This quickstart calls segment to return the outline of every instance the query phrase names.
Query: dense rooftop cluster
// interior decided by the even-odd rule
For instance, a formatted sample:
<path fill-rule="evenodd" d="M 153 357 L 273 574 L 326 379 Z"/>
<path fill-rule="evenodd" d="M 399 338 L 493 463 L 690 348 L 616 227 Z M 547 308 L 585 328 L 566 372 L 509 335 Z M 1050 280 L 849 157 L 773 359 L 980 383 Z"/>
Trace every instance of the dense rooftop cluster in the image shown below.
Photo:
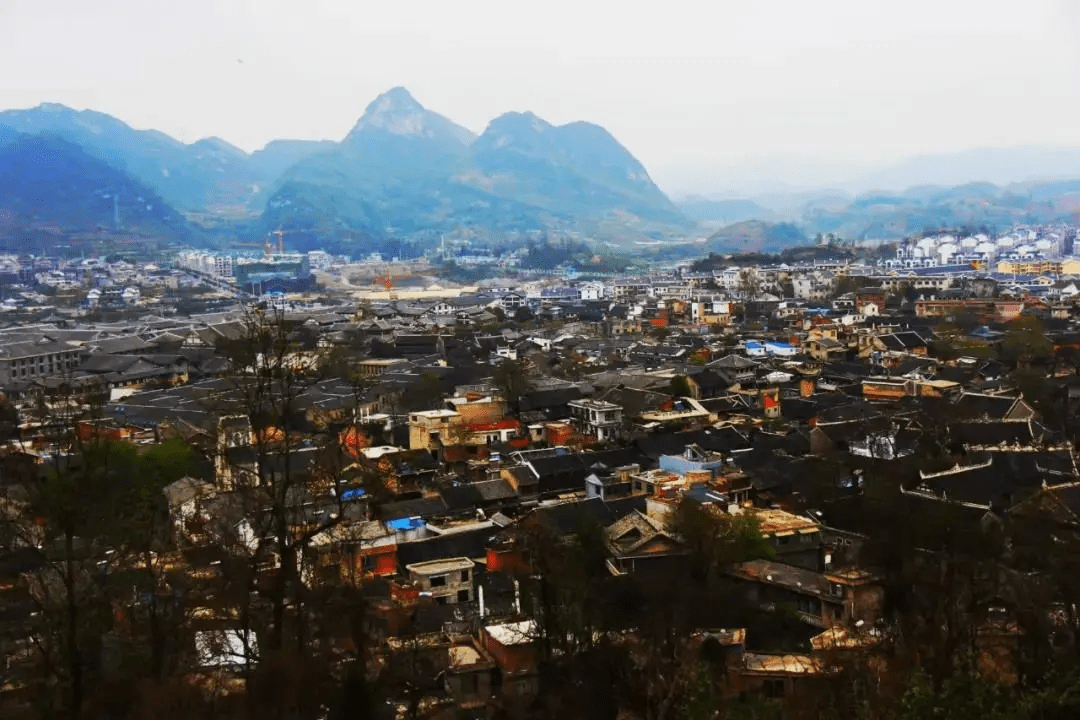
<path fill-rule="evenodd" d="M 1080 346 L 1071 296 L 959 273 L 947 293 L 903 276 L 808 268 L 829 286 L 820 301 L 779 299 L 805 272 L 767 268 L 595 280 L 537 293 L 505 287 L 469 296 L 286 309 L 274 305 L 109 324 L 62 316 L 0 330 L 3 545 L 0 567 L 3 665 L 0 704 L 4 716 L 239 716 L 344 717 L 573 716 L 592 717 L 815 717 L 826 704 L 841 717 L 919 717 L 911 710 L 1013 700 L 1067 714 L 1070 701 L 1047 688 L 1072 687 L 1080 488 L 1074 453 Z"/>

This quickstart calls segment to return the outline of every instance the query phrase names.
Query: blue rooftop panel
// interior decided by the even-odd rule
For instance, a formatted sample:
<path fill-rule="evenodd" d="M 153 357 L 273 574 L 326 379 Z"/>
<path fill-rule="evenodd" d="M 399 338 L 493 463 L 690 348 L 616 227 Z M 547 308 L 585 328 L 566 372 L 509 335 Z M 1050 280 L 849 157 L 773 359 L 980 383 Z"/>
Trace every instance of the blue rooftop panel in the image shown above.
<path fill-rule="evenodd" d="M 426 524 L 423 519 L 419 517 L 411 517 L 409 518 L 401 518 L 389 521 L 386 526 L 391 530 L 408 530 L 417 529 L 422 527 Z"/>

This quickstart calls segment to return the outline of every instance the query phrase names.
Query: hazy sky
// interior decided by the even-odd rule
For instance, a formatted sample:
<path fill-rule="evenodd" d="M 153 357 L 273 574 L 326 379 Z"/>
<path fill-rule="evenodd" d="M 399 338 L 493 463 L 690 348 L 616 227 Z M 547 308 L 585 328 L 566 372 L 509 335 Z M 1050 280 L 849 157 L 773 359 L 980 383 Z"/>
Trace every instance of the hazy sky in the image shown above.
<path fill-rule="evenodd" d="M 0 0 L 0 107 L 28 107 L 47 100 L 110 113 L 139 128 L 154 127 L 186 141 L 216 134 L 250 151 L 277 137 L 341 139 L 374 96 L 396 84 L 408 87 L 421 103 L 478 132 L 502 111 L 528 109 L 556 124 L 583 118 L 603 125 L 642 160 L 662 187 L 671 192 L 710 188 L 741 172 L 787 175 L 815 171 L 824 178 L 838 166 L 886 162 L 916 153 L 974 147 L 1031 144 L 1080 145 L 1080 3 L 1073 0 L 794 0 L 787 2 L 708 0 L 551 0 L 529 3 L 506 0 Z"/>

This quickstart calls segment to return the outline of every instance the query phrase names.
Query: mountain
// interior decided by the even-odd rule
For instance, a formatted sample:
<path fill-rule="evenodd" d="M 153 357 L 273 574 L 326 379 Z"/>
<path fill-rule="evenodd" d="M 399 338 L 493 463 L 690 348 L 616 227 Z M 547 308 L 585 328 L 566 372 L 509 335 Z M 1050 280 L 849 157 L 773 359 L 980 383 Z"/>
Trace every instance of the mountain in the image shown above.
<path fill-rule="evenodd" d="M 1022 182 L 1039 182 L 1062 178 L 1074 178 L 1080 174 L 1080 148 L 1029 146 L 1006 148 L 978 148 L 952 152 L 927 154 L 911 157 L 893 165 L 867 172 L 845 184 L 852 189 L 864 192 L 871 188 L 882 188 L 894 191 L 930 183 L 946 186 L 964 185 L 975 182 L 993 183 L 1000 185 Z"/>
<path fill-rule="evenodd" d="M 296 140 L 285 139 L 271 141 L 261 149 L 251 154 L 249 161 L 253 174 L 263 182 L 271 182 L 281 177 L 288 168 L 319 153 L 333 148 L 337 144 L 330 140 L 318 141 Z"/>
<path fill-rule="evenodd" d="M 917 186 L 901 192 L 879 191 L 865 193 L 842 205 L 807 208 L 802 217 L 802 225 L 809 234 L 833 232 L 846 239 L 896 239 L 938 229 L 984 229 L 991 232 L 1008 228 L 1016 224 L 1032 224 L 1074 221 L 1072 214 L 1080 207 L 1080 181 L 1018 184 L 1003 187 L 985 182 L 970 183 L 954 186 Z"/>
<path fill-rule="evenodd" d="M 475 135 L 467 129 L 454 123 L 445 117 L 426 109 L 418 103 L 408 90 L 402 87 L 395 87 L 377 97 L 366 109 L 363 115 L 345 139 L 346 143 L 362 142 L 365 138 L 378 137 L 384 134 L 402 137 L 421 138 L 454 146 L 467 146 L 475 140 Z"/>
<path fill-rule="evenodd" d="M 1005 230 L 1014 225 L 1064 222 L 1075 224 L 1080 206 L 1080 179 L 1068 179 L 1004 184 L 976 181 L 957 184 L 925 183 L 901 189 L 882 188 L 855 195 L 835 190 L 757 196 L 741 201 L 694 197 L 681 201 L 678 205 L 686 215 L 701 222 L 710 222 L 730 211 L 736 230 L 722 229 L 720 243 L 752 245 L 767 238 L 767 232 L 736 232 L 742 225 L 736 214 L 745 211 L 747 220 L 764 221 L 762 227 L 779 222 L 792 224 L 808 237 L 832 232 L 847 240 L 885 239 L 893 240 L 939 229 Z"/>
<path fill-rule="evenodd" d="M 438 114 L 422 108 L 404 89 L 396 88 L 374 99 L 344 140 L 289 167 L 271 192 L 260 224 L 267 230 L 279 227 L 335 234 L 381 236 L 389 230 L 411 234 L 425 227 L 426 219 L 441 212 L 452 213 L 438 193 L 440 180 L 450 174 L 466 154 L 472 134 Z"/>
<path fill-rule="evenodd" d="M 260 225 L 265 230 L 282 227 L 342 238 L 423 235 L 456 231 L 506 233 L 567 229 L 595 232 L 651 224 L 679 225 L 686 221 L 651 180 L 642 165 L 603 128 L 584 122 L 556 127 L 529 113 L 508 113 L 493 120 L 480 137 L 423 106 L 403 88 L 395 88 L 375 98 L 343 141 L 288 168 L 271 193 Z"/>
<path fill-rule="evenodd" d="M 47 228 L 62 232 L 98 229 L 115 233 L 132 234 L 146 233 L 175 238 L 185 237 L 191 232 L 185 220 L 153 190 L 137 180 L 88 154 L 79 147 L 61 138 L 41 135 L 13 135 L 0 132 L 0 229 L 6 235 L 33 228 Z"/>
<path fill-rule="evenodd" d="M 79 146 L 87 153 L 136 178 L 145 185 L 152 188 L 173 206 L 190 214 L 245 213 L 250 206 L 260 208 L 265 199 L 264 192 L 290 166 L 335 145 L 329 142 L 285 140 L 274 141 L 252 155 L 220 138 L 210 137 L 186 144 L 155 130 L 138 130 L 109 115 L 92 111 L 78 111 L 59 104 L 44 104 L 34 108 L 0 112 L 0 129 L 27 134 L 42 134 L 59 137 Z"/>
<path fill-rule="evenodd" d="M 679 224 L 683 219 L 676 208 L 652 181 L 644 167 L 604 129 L 591 123 L 578 122 L 556 127 L 530 113 L 507 113 L 493 120 L 471 148 L 469 166 L 459 180 L 513 201 L 525 203 L 571 220 L 580 219 L 598 220 L 619 218 L 660 223 Z"/>
<path fill-rule="evenodd" d="M 182 210 L 205 211 L 246 203 L 255 179 L 247 170 L 246 154 L 221 140 L 211 138 L 188 145 L 154 130 L 137 130 L 108 115 L 92 111 L 78 111 L 62 105 L 44 104 L 32 109 L 0 112 L 0 125 L 27 134 L 46 134 L 60 137 L 83 148 L 85 152 L 131 175 L 155 190 L 171 204 Z"/>
<path fill-rule="evenodd" d="M 706 248 L 711 251 L 742 252 L 775 252 L 787 248 L 806 244 L 808 239 L 804 232 L 797 226 L 791 223 L 771 223 L 758 220 L 747 220 L 726 226 L 709 237 L 706 242 Z"/>

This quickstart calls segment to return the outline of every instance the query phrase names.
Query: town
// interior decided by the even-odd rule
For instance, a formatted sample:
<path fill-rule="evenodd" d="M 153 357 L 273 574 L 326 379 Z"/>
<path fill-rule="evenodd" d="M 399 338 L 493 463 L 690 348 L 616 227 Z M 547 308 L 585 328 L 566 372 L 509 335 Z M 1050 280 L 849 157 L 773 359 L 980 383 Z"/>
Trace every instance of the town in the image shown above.
<path fill-rule="evenodd" d="M 1076 713 L 1080 484 L 1075 455 L 1080 400 L 1080 257 L 1074 256 L 1075 226 L 1016 226 L 1002 234 L 942 232 L 904 240 L 871 257 L 768 263 L 714 255 L 630 273 L 521 269 L 522 252 L 439 248 L 431 257 L 348 259 L 320 251 L 288 253 L 280 237 L 247 254 L 184 248 L 168 259 L 0 257 L 0 504 L 3 514 L 0 566 L 0 713 L 4 717 L 112 717 L 136 707 L 149 717 L 622 718 L 807 717 L 914 718 L 949 691 L 958 713 L 1006 698 L 1057 718 Z M 485 276 L 464 281 L 446 272 L 448 258 Z"/>

